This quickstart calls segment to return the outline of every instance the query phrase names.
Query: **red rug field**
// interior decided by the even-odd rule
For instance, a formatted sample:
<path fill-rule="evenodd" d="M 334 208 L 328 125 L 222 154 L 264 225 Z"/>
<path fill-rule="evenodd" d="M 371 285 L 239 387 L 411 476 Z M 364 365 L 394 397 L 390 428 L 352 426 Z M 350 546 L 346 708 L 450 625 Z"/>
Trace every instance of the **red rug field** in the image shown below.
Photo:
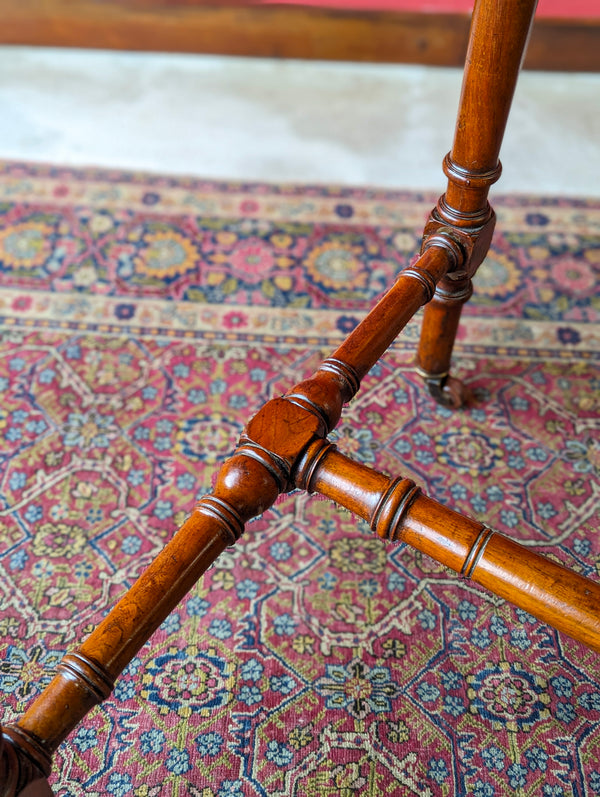
<path fill-rule="evenodd" d="M 17 717 L 48 680 L 63 653 L 77 644 L 145 567 L 204 492 L 253 411 L 315 369 L 412 258 L 435 196 L 365 189 L 231 184 L 5 163 L 0 171 L 0 390 L 0 690 L 4 723 Z M 228 550 L 126 669 L 111 698 L 93 712 L 59 750 L 51 783 L 60 797 L 180 797 L 445 795 L 565 797 L 600 794 L 600 664 L 597 655 L 407 548 L 386 546 L 357 521 L 325 502 L 294 492 L 249 527 L 235 548 Z M 425 394 L 413 369 L 418 318 L 373 371 L 336 432 L 339 447 L 388 473 L 411 476 L 434 497 L 593 577 L 598 577 L 600 554 L 600 301 L 596 288 L 600 263 L 600 201 L 497 196 L 498 226 L 491 255 L 477 275 L 475 294 L 465 313 L 454 367 L 478 397 L 472 406 L 457 414 L 436 406 Z"/>

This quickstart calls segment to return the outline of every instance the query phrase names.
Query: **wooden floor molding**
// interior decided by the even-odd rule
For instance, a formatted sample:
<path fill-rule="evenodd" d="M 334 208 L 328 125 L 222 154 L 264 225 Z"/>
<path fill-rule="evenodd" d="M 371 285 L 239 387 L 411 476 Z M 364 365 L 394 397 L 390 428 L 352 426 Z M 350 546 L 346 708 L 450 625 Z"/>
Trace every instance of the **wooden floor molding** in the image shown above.
<path fill-rule="evenodd" d="M 0 0 L 0 44 L 55 46 L 312 59 L 423 64 L 438 66 L 462 66 L 466 50 L 470 16 L 462 14 L 437 14 L 406 12 L 342 11 L 305 6 L 256 6 L 219 0 L 142 0 Z M 525 63 L 526 68 L 538 70 L 600 71 L 600 19 L 561 19 L 539 18 L 535 24 Z"/>

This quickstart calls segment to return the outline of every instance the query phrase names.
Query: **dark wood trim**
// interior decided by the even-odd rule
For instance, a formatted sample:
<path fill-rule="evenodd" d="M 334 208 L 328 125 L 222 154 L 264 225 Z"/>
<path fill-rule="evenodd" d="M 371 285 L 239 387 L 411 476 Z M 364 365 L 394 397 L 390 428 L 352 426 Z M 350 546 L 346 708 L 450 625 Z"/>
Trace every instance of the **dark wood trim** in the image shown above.
<path fill-rule="evenodd" d="M 340 11 L 298 6 L 256 6 L 214 1 L 210 6 L 199 0 L 42 0 L 0 0 L 0 44 L 57 46 L 312 59 L 421 64 L 437 66 L 462 66 L 466 50 L 470 17 L 463 14 L 428 14 L 405 12 Z M 525 64 L 526 68 L 542 70 L 600 71 L 600 19 L 578 20 L 539 18 L 535 24 Z"/>

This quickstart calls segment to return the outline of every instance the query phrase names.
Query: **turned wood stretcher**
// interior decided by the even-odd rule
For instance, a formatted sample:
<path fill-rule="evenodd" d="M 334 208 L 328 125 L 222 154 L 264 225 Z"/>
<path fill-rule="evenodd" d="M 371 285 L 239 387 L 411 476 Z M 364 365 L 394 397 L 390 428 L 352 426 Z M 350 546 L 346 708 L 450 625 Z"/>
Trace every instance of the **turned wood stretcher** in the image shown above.
<path fill-rule="evenodd" d="M 374 532 L 384 540 L 405 542 L 588 646 L 600 652 L 600 585 L 535 553 L 481 523 L 457 513 L 423 494 L 411 479 L 390 478 L 341 454 L 326 437 L 340 419 L 343 406 L 358 392 L 361 381 L 416 312 L 426 303 L 417 366 L 433 399 L 455 409 L 464 402 L 464 387 L 447 373 L 462 306 L 471 295 L 471 279 L 488 251 L 496 218 L 487 200 L 489 188 L 500 177 L 499 150 L 535 8 L 535 0 L 480 0 L 475 4 L 454 143 L 443 165 L 449 183 L 424 229 L 421 255 L 415 264 L 401 272 L 395 284 L 364 320 L 310 378 L 293 387 L 285 396 L 272 399 L 250 420 L 233 455 L 221 468 L 213 493 L 200 499 L 193 513 L 152 564 L 82 645 L 64 657 L 55 677 L 18 722 L 4 728 L 0 741 L 0 797 L 52 794 L 48 784 L 52 754 L 92 707 L 109 697 L 116 678 L 219 554 L 239 539 L 247 521 L 267 510 L 281 493 L 299 488 L 326 496 L 367 521 Z"/>

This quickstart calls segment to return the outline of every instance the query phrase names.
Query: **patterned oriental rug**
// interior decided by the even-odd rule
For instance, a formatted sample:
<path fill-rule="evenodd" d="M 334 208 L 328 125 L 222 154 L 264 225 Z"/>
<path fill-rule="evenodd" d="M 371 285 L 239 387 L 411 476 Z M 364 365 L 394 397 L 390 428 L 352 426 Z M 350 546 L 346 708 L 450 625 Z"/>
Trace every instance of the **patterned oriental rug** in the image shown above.
<path fill-rule="evenodd" d="M 17 717 L 50 678 L 63 653 L 78 643 L 146 566 L 210 484 L 252 412 L 312 371 L 353 327 L 419 248 L 419 234 L 437 196 L 363 189 L 232 184 L 8 163 L 1 165 L 0 432 L 0 689 L 5 723 Z M 551 796 L 600 794 L 600 662 L 597 655 L 406 547 L 386 546 L 363 525 L 324 501 L 294 492 L 249 527 L 237 547 L 226 552 L 126 669 L 111 698 L 91 714 L 58 751 L 51 784 L 61 797 L 192 795 L 196 797 L 401 795 Z M 595 578 L 600 573 L 600 377 L 600 298 L 595 290 L 600 266 L 600 201 L 497 196 L 498 227 L 490 257 L 480 270 L 456 348 L 456 370 L 478 397 L 469 409 L 452 414 L 427 398 L 413 370 L 418 318 L 372 371 L 335 435 L 341 449 L 391 475 L 408 474 L 436 498 Z"/>

